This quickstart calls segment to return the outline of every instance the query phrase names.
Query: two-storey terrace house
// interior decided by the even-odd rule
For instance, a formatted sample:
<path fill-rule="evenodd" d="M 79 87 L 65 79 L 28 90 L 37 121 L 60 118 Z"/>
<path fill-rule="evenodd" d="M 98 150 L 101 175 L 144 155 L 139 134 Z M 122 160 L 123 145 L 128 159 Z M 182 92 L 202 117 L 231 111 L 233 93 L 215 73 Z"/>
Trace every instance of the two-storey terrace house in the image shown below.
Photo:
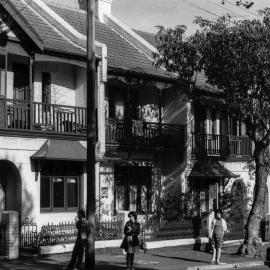
<path fill-rule="evenodd" d="M 0 58 L 1 77 L 0 118 L 0 185 L 0 210 L 14 210 L 19 212 L 22 219 L 29 217 L 40 225 L 74 220 L 76 209 L 86 206 L 86 54 L 86 12 L 51 4 L 38 0 L 27 1 L 21 0 L 7 0 L 0 4 L 0 14 L 2 25 L 7 31 L 7 35 L 1 35 Z M 185 127 L 187 116 L 182 93 L 174 87 L 175 79 L 164 70 L 153 67 L 152 52 L 156 49 L 136 33 L 123 25 L 111 15 L 111 0 L 98 0 L 97 5 L 96 36 L 97 78 L 96 106 L 98 127 L 97 134 L 96 177 L 97 195 L 100 205 L 99 209 L 100 213 L 106 210 L 109 217 L 122 211 L 135 210 L 141 213 L 154 212 L 165 179 L 181 179 L 182 165 L 185 141 Z"/>
<path fill-rule="evenodd" d="M 186 148 L 181 168 L 183 168 L 180 178 L 182 182 L 183 192 L 189 192 L 191 195 L 191 209 L 187 212 L 208 212 L 220 206 L 221 195 L 226 191 L 230 192 L 236 200 L 243 202 L 243 214 L 251 205 L 254 182 L 254 172 L 252 164 L 253 159 L 252 156 L 254 148 L 253 144 L 246 134 L 245 125 L 236 119 L 229 116 L 225 108 L 220 105 L 221 94 L 221 90 L 207 83 L 207 79 L 203 72 L 196 75 L 192 88 L 192 100 L 185 99 L 182 110 L 185 110 L 187 131 L 186 134 Z M 135 32 L 154 46 L 156 45 L 155 36 L 152 34 L 139 31 Z M 269 195 L 267 194 L 264 210 L 265 214 L 269 214 Z M 270 187 L 270 180 L 267 183 L 268 191 Z"/>

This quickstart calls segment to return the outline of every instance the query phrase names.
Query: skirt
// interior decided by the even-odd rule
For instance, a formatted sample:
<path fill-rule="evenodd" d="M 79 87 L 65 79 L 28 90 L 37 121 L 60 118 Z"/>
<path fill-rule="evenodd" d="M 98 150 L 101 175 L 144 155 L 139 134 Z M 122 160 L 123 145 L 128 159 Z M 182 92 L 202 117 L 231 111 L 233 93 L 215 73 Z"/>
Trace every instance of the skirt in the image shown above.
<path fill-rule="evenodd" d="M 127 246 L 125 251 L 128 253 L 135 253 L 139 252 L 139 245 L 135 245 L 133 244 L 132 237 L 129 237 L 128 235 L 127 240 Z"/>

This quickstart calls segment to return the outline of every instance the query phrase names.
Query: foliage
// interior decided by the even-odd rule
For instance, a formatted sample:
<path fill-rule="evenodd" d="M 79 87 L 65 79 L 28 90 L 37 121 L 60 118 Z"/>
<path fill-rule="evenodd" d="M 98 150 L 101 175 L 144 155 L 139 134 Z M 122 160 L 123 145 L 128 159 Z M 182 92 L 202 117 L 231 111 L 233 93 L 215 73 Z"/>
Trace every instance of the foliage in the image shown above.
<path fill-rule="evenodd" d="M 218 88 L 220 106 L 232 116 L 245 124 L 247 135 L 253 140 L 255 147 L 253 154 L 256 166 L 253 204 L 248 217 L 244 244 L 241 250 L 242 254 L 259 255 L 260 251 L 259 227 L 263 214 L 267 176 L 269 172 L 269 154 L 267 150 L 270 143 L 270 90 L 270 8 L 260 11 L 260 17 L 250 20 L 232 21 L 231 18 L 221 17 L 215 21 L 209 21 L 199 17 L 194 21 L 200 26 L 200 30 L 187 39 L 182 38 L 186 28 L 182 26 L 170 29 L 161 28 L 156 38 L 158 53 L 154 54 L 156 67 L 164 66 L 170 72 L 176 74 L 182 87 L 192 99 L 201 99 L 192 86 L 196 85 L 196 75 L 204 70 L 208 83 Z"/>
<path fill-rule="evenodd" d="M 232 21 L 225 17 L 221 17 L 216 21 L 209 21 L 198 17 L 195 22 L 201 27 L 194 35 L 186 39 L 182 38 L 185 31 L 183 26 L 176 27 L 175 29 L 161 29 L 156 37 L 158 53 L 154 54 L 156 66 L 165 66 L 168 71 L 177 74 L 181 84 L 185 86 L 186 91 L 190 93 L 189 84 L 196 79 L 196 74 L 203 69 L 207 77 L 209 83 L 216 86 L 223 91 L 223 104 L 230 114 L 242 121 L 247 125 L 247 133 L 254 142 L 260 143 L 261 147 L 266 147 L 270 141 L 270 132 L 267 124 L 270 116 L 270 92 L 268 91 L 270 84 L 270 11 L 267 9 L 261 12 L 261 19 L 237 21 Z"/>

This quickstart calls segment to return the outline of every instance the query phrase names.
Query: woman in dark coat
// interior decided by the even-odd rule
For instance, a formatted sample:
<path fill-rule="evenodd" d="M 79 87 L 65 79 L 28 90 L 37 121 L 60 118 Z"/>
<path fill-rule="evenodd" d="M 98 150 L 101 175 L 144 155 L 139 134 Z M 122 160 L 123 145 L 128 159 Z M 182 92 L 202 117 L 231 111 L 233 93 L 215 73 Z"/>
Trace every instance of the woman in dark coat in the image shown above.
<path fill-rule="evenodd" d="M 134 253 L 138 252 L 139 250 L 139 240 L 138 236 L 140 233 L 140 225 L 137 221 L 137 213 L 134 211 L 130 211 L 132 212 L 129 212 L 128 216 L 130 219 L 125 225 L 124 230 L 124 234 L 125 236 L 120 247 L 124 249 L 126 252 L 126 256 L 127 270 L 134 270 L 133 266 L 134 258 Z"/>

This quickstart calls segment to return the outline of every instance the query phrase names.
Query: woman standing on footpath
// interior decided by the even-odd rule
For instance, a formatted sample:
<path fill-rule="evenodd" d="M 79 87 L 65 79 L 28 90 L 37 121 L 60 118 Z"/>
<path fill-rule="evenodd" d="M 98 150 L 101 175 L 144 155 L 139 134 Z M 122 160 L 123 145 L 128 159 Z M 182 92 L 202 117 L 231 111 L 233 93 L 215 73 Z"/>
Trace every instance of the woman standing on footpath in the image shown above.
<path fill-rule="evenodd" d="M 134 253 L 138 252 L 139 250 L 139 240 L 138 236 L 140 233 L 140 225 L 137 221 L 137 213 L 134 211 L 130 211 L 132 212 L 129 212 L 128 216 L 130 219 L 125 225 L 124 230 L 124 234 L 125 236 L 120 247 L 126 251 L 126 256 L 127 270 L 134 270 L 133 266 L 134 258 Z"/>
<path fill-rule="evenodd" d="M 209 237 L 211 242 L 212 242 L 213 253 L 213 257 L 211 263 L 219 264 L 220 261 L 221 249 L 223 242 L 224 233 L 227 232 L 228 232 L 227 227 L 226 221 L 222 218 L 222 214 L 221 210 L 216 210 L 215 213 L 215 218 L 211 221 Z"/>

